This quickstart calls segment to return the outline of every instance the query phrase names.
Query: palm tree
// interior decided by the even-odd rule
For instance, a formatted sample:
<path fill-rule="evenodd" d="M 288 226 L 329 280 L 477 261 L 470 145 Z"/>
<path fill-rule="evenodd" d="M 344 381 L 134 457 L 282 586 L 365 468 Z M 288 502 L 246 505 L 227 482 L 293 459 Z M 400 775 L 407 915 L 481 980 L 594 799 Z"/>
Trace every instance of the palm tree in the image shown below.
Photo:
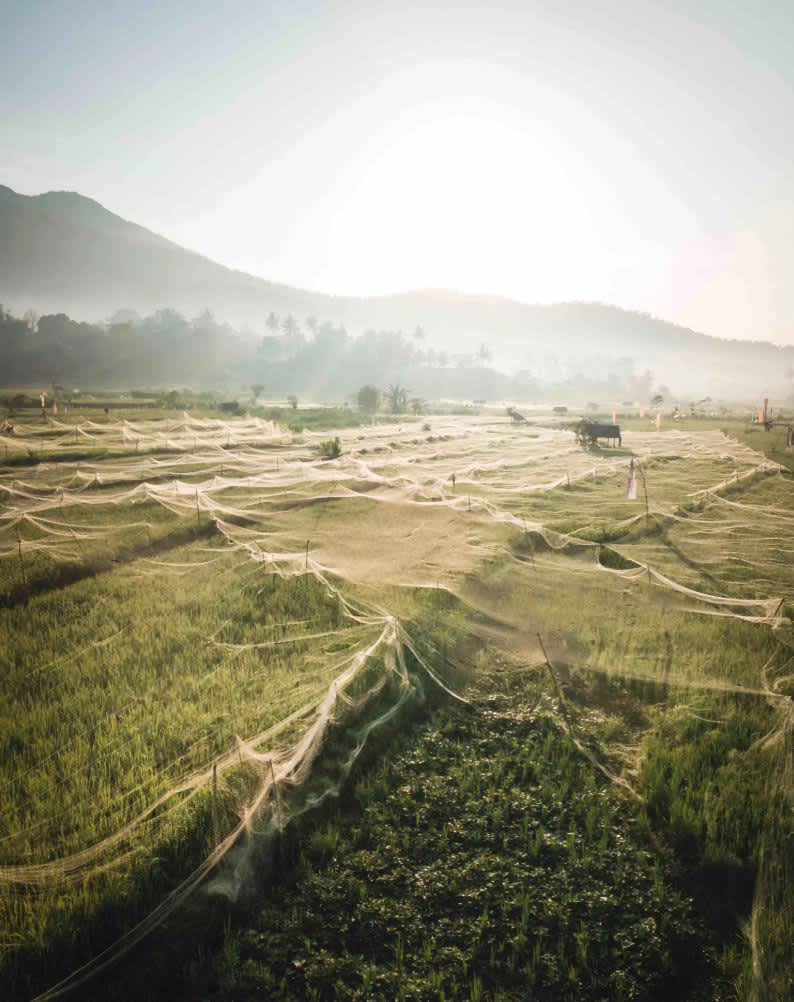
<path fill-rule="evenodd" d="M 274 336 L 279 327 L 280 323 L 278 315 L 271 311 L 266 318 L 266 325 L 271 332 Z"/>
<path fill-rule="evenodd" d="M 303 337 L 297 322 L 292 314 L 288 314 L 281 322 L 281 327 L 284 333 L 286 343 L 289 355 L 295 355 L 302 345 Z"/>

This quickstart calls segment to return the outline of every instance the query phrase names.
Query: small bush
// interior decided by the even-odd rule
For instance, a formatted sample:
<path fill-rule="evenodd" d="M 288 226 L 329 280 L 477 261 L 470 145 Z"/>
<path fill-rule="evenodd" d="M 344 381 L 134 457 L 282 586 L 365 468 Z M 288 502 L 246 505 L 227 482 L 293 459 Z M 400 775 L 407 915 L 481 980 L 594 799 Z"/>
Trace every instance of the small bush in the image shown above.
<path fill-rule="evenodd" d="M 325 440 L 319 445 L 320 454 L 323 459 L 329 460 L 338 458 L 341 454 L 341 443 L 339 437 L 337 436 L 332 439 Z"/>

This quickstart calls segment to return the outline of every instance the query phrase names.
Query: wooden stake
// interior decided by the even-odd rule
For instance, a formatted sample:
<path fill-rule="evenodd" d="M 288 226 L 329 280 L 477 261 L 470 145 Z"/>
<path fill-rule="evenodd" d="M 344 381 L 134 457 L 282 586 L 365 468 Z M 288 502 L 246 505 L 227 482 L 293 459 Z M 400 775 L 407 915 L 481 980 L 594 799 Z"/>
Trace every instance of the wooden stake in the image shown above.
<path fill-rule="evenodd" d="M 212 772 L 212 824 L 213 846 L 217 846 L 219 842 L 218 820 L 217 813 L 217 762 L 214 762 Z"/>
<path fill-rule="evenodd" d="M 18 546 L 19 559 L 23 584 L 26 591 L 27 589 L 27 584 L 24 560 L 23 556 L 22 539 L 18 528 L 17 530 Z"/>
<path fill-rule="evenodd" d="M 638 463 L 637 468 L 640 474 L 642 482 L 644 495 L 646 514 L 646 527 L 649 521 L 649 501 L 647 487 L 647 482 L 644 467 Z"/>
<path fill-rule="evenodd" d="M 78 551 L 82 556 L 82 548 L 79 539 L 76 534 L 74 528 L 70 527 L 70 531 L 77 547 Z"/>
<path fill-rule="evenodd" d="M 567 710 L 566 700 L 556 672 L 548 657 L 541 635 L 538 633 L 537 635 L 546 666 L 548 670 L 560 704 L 560 708 L 566 723 L 570 726 Z"/>
<path fill-rule="evenodd" d="M 282 824 L 282 805 L 280 789 L 276 780 L 272 757 L 269 761 L 271 774 L 271 778 L 273 787 L 276 804 L 275 819 L 276 827 L 281 828 Z"/>
<path fill-rule="evenodd" d="M 305 554 L 305 570 L 308 570 L 309 548 L 310 543 L 308 539 L 306 543 Z"/>

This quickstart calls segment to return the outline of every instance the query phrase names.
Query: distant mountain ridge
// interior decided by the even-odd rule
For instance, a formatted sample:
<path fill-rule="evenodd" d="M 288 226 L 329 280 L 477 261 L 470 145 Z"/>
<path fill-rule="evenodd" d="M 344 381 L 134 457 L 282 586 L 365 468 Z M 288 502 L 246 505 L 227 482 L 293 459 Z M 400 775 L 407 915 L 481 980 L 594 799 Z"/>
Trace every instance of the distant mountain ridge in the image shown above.
<path fill-rule="evenodd" d="M 370 328 L 411 330 L 420 325 L 437 347 L 450 351 L 471 352 L 482 342 L 492 350 L 497 366 L 540 375 L 613 366 L 629 357 L 639 371 L 649 367 L 657 378 L 683 393 L 724 395 L 745 398 L 791 392 L 791 379 L 786 374 L 794 365 L 794 347 L 781 348 L 764 342 L 724 341 L 647 315 L 596 303 L 526 304 L 499 297 L 426 290 L 370 298 L 334 296 L 295 288 L 230 269 L 112 213 L 97 202 L 74 192 L 52 192 L 28 197 L 0 185 L 0 301 L 20 312 L 30 306 L 41 312 L 64 312 L 75 318 L 100 321 L 124 306 L 145 314 L 166 305 L 192 316 L 209 307 L 220 319 L 262 334 L 267 313 L 292 314 L 300 321 L 310 315 L 345 326 L 354 334 Z"/>

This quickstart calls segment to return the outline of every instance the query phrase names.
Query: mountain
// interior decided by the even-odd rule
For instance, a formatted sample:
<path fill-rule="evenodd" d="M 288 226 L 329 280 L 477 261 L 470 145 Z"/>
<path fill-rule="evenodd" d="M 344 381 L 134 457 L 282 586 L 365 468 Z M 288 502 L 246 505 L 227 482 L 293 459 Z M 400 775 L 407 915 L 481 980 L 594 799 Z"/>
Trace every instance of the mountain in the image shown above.
<path fill-rule="evenodd" d="M 64 312 L 77 319 L 103 320 L 123 306 L 145 314 L 166 305 L 192 316 L 208 307 L 221 319 L 262 334 L 267 313 L 294 314 L 300 321 L 310 315 L 345 326 L 355 335 L 366 329 L 424 329 L 435 348 L 454 353 L 468 353 L 485 343 L 500 369 L 527 370 L 536 377 L 558 381 L 578 372 L 623 375 L 628 366 L 640 373 L 649 368 L 658 382 L 668 383 L 675 392 L 703 397 L 708 394 L 741 399 L 790 394 L 794 349 L 758 342 L 728 341 L 698 333 L 648 315 L 595 303 L 526 304 L 499 297 L 470 295 L 441 290 L 424 290 L 383 297 L 336 297 L 274 283 L 219 265 L 111 212 L 93 200 L 72 192 L 53 192 L 27 197 L 0 185 L 0 302 L 20 312 L 30 306 L 41 312 Z"/>

